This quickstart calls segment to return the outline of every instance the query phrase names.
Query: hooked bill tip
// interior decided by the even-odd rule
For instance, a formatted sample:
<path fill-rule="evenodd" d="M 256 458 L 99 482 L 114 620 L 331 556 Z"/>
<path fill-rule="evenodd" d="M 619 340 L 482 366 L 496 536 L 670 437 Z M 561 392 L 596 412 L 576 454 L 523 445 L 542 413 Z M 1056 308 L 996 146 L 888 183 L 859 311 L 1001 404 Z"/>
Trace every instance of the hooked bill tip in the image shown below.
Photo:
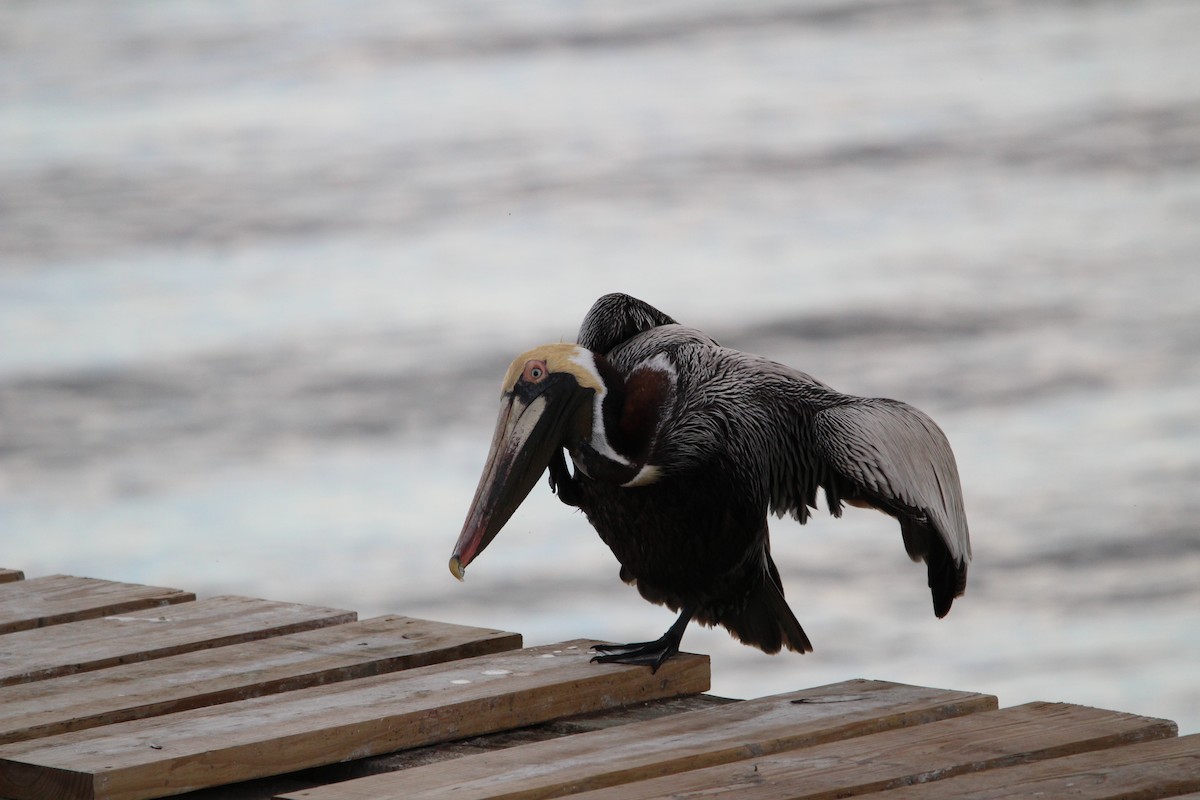
<path fill-rule="evenodd" d="M 462 565 L 458 556 L 456 555 L 451 557 L 449 564 L 450 571 L 455 578 L 461 582 L 464 581 L 465 573 L 465 569 Z"/>

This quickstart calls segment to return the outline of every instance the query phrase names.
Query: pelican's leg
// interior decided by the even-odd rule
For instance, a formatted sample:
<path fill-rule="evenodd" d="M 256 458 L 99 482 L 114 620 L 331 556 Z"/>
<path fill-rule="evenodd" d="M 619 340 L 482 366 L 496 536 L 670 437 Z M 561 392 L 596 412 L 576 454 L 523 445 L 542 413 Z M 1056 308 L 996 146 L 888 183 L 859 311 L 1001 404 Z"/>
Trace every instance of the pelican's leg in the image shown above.
<path fill-rule="evenodd" d="M 695 612 L 694 607 L 688 606 L 682 610 L 679 617 L 662 637 L 654 641 L 615 645 L 595 645 L 594 649 L 600 653 L 592 658 L 592 662 L 607 663 L 615 663 L 652 666 L 652 674 L 668 659 L 677 653 L 685 630 Z"/>

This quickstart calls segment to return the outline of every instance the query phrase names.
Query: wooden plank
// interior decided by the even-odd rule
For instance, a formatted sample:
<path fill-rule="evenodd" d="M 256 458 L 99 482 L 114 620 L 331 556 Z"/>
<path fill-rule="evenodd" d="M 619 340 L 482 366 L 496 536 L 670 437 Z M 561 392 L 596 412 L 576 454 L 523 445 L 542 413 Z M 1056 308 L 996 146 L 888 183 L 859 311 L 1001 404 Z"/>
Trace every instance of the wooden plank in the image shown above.
<path fill-rule="evenodd" d="M 1020 763 L 1115 747 L 1121 744 L 1174 736 L 1176 729 L 1173 722 L 1117 712 L 1065 704 L 1035 703 L 960 717 L 727 764 L 575 795 L 572 800 L 642 800 L 699 793 L 707 800 L 734 798 L 741 800 L 772 800 L 846 797 Z"/>
<path fill-rule="evenodd" d="M 520 634 L 448 624 L 392 615 L 286 635 L 0 688 L 0 743 L 17 741 L 280 692 L 507 650 L 521 647 Z"/>
<path fill-rule="evenodd" d="M 1148 800 L 1152 798 L 1200 798 L 1200 733 L 1189 736 L 1160 740 L 1051 760 L 1013 766 L 996 772 L 970 774 L 868 795 L 873 800 L 957 800 L 968 797 L 972 800 L 1003 800 L 1007 798 L 1071 798 L 1075 800 Z"/>
<path fill-rule="evenodd" d="M 23 571 L 14 569 L 0 568 L 0 583 L 6 583 L 23 580 L 25 576 Z"/>
<path fill-rule="evenodd" d="M 148 586 L 65 575 L 53 575 L 26 580 L 14 581 L 0 585 L 0 634 L 95 618 L 195 600 L 195 594 L 171 588 Z"/>
<path fill-rule="evenodd" d="M 363 800 L 387 797 L 432 798 L 557 797 L 574 792 L 626 783 L 847 738 L 997 708 L 995 696 L 874 681 L 855 680 L 637 723 L 457 759 L 452 765 L 435 764 L 367 777 L 285 795 L 288 800 Z"/>
<path fill-rule="evenodd" d="M 682 653 L 654 673 L 644 667 L 590 663 L 589 642 L 580 641 L 491 655 L 333 684 L 0 746 L 0 796 L 19 799 L 104 798 L 127 800 L 161 796 L 543 722 L 551 719 L 658 698 L 703 692 L 709 687 L 708 657 Z"/>
<path fill-rule="evenodd" d="M 214 647 L 353 621 L 355 612 L 225 595 L 200 601 L 23 631 L 0 636 L 0 686 L 16 684 Z"/>

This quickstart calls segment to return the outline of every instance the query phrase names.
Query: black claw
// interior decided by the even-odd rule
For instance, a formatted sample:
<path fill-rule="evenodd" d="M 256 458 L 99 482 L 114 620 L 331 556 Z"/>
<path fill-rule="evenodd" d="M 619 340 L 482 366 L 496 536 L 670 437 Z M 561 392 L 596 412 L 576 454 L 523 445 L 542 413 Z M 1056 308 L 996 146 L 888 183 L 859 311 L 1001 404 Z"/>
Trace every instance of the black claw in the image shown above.
<path fill-rule="evenodd" d="M 624 644 L 620 645 L 614 644 L 595 644 L 592 649 L 605 654 L 630 654 L 644 652 L 649 649 L 660 648 L 663 646 L 663 639 L 650 642 L 643 642 Z"/>
<path fill-rule="evenodd" d="M 580 497 L 577 483 L 566 463 L 564 452 L 560 447 L 551 460 L 549 466 L 549 485 L 563 503 L 573 507 L 579 507 Z"/>
<path fill-rule="evenodd" d="M 657 640 L 619 645 L 596 644 L 592 648 L 600 653 L 590 660 L 594 663 L 613 663 L 650 666 L 653 674 L 670 658 L 678 653 L 684 631 L 695 610 L 691 608 L 685 608 L 676 621 L 666 633 Z"/>
<path fill-rule="evenodd" d="M 673 647 L 661 641 L 620 646 L 615 645 L 597 646 L 593 649 L 605 651 L 591 658 L 592 663 L 613 663 L 650 666 L 653 674 L 671 657 L 680 651 L 677 645 Z"/>

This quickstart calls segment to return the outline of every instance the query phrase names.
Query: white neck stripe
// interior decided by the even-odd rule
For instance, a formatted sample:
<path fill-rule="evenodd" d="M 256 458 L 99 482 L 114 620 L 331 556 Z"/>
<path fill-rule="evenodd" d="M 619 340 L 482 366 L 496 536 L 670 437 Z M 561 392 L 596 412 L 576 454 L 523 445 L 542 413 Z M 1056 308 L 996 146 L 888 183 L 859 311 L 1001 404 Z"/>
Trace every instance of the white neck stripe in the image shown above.
<path fill-rule="evenodd" d="M 593 403 L 593 421 L 591 447 L 599 454 L 611 460 L 626 466 L 633 466 L 629 460 L 614 450 L 608 440 L 605 432 L 603 412 L 603 402 L 608 392 L 603 380 L 596 365 L 592 352 L 580 347 L 578 352 L 572 356 L 571 360 L 590 373 L 595 380 L 597 387 Z"/>

